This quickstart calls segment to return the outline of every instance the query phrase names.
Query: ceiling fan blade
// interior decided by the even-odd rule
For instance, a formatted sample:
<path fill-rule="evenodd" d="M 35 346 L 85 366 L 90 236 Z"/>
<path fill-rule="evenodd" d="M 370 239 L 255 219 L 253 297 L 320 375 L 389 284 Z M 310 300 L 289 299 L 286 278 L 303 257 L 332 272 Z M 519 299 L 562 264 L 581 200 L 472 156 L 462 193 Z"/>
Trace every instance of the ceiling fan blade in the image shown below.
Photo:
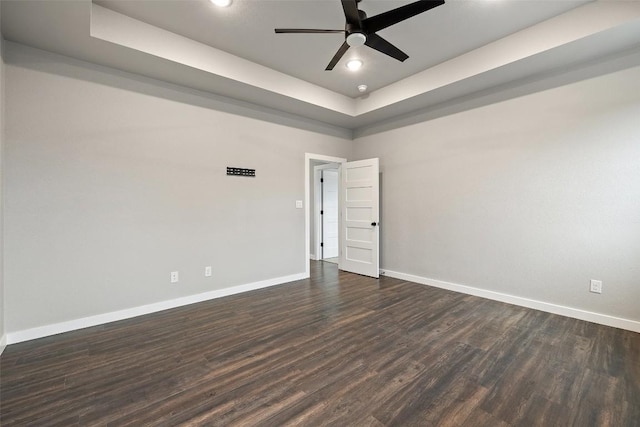
<path fill-rule="evenodd" d="M 441 5 L 446 2 L 443 0 L 419 0 L 409 4 L 374 16 L 366 19 L 361 23 L 367 33 L 374 33 L 402 21 Z"/>
<path fill-rule="evenodd" d="M 357 5 L 357 0 L 341 0 L 346 20 L 347 24 L 355 28 L 352 29 L 361 29 L 362 25 Z"/>
<path fill-rule="evenodd" d="M 345 30 L 320 29 L 302 29 L 280 28 L 276 28 L 275 31 L 276 34 L 289 33 L 297 33 L 320 34 L 326 34 L 337 33 L 344 34 Z"/>
<path fill-rule="evenodd" d="M 396 59 L 403 62 L 410 57 L 405 53 L 389 42 L 383 38 L 376 34 L 369 34 L 365 43 L 368 46 L 378 51 Z"/>
<path fill-rule="evenodd" d="M 346 41 L 341 45 L 341 46 L 332 59 L 326 68 L 326 72 L 332 70 L 349 48 L 349 46 Z"/>

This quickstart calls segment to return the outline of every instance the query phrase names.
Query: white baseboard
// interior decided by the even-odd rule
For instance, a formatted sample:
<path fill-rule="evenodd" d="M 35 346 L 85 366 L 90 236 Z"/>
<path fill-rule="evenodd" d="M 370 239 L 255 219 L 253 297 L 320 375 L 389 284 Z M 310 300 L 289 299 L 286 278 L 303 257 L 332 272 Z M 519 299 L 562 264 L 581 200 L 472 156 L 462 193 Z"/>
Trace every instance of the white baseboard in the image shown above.
<path fill-rule="evenodd" d="M 389 270 L 381 269 L 380 274 L 386 276 L 430 286 L 489 299 L 538 310 L 599 324 L 618 328 L 640 333 L 640 322 L 631 320 L 555 304 L 487 290 L 479 288 L 447 282 Z"/>
<path fill-rule="evenodd" d="M 5 333 L 0 339 L 0 355 L 1 355 L 6 347 L 7 343 L 7 336 Z"/>
<path fill-rule="evenodd" d="M 313 254 L 310 254 L 310 259 L 313 260 L 318 260 L 315 254 L 311 253 Z"/>
<path fill-rule="evenodd" d="M 250 291 L 304 279 L 308 277 L 303 273 L 291 275 L 220 289 L 170 300 L 102 314 L 82 318 L 9 333 L 5 334 L 6 344 L 13 344 L 62 333 L 135 317 L 169 309 Z"/>

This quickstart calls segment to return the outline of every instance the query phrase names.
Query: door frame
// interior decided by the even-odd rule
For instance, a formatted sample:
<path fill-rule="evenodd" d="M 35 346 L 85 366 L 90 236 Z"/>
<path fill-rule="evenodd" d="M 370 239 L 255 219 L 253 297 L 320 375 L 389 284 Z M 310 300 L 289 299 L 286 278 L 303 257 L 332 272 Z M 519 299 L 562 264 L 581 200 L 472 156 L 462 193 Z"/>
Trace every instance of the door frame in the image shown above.
<path fill-rule="evenodd" d="M 319 245 L 324 239 L 322 217 L 320 213 L 321 209 L 323 209 L 322 194 L 322 184 L 320 181 L 320 171 L 327 169 L 333 170 L 337 170 L 338 174 L 338 192 L 340 188 L 340 163 L 328 163 L 325 164 L 314 166 L 314 181 L 313 179 L 314 187 L 314 227 L 315 245 L 314 249 L 315 255 L 315 260 L 320 260 L 324 259 L 323 252 L 323 248 Z M 341 214 L 338 211 L 338 216 Z"/>
<path fill-rule="evenodd" d="M 327 163 L 337 163 L 340 172 L 340 164 L 345 163 L 348 159 L 311 153 L 305 153 L 305 182 L 304 186 L 305 192 L 305 201 L 304 205 L 305 215 L 305 277 L 310 277 L 310 257 L 311 253 L 310 242 L 310 226 L 311 212 L 310 207 L 311 177 L 312 170 L 311 165 L 311 161 L 319 161 Z"/>

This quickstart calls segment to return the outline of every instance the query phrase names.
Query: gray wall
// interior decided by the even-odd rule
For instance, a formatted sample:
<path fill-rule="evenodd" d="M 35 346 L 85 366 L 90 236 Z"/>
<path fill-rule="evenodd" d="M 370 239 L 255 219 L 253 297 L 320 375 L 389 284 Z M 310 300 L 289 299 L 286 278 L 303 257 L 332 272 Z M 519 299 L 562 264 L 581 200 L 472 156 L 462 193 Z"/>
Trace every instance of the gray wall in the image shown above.
<path fill-rule="evenodd" d="M 380 157 L 382 171 L 382 266 L 388 269 L 640 321 L 637 302 L 640 297 L 640 143 L 640 68 L 629 70 L 360 139 L 353 142 L 302 128 L 323 125 L 299 123 L 289 117 L 258 120 L 240 106 L 186 89 L 7 43 L 4 76 L 7 80 L 3 175 L 5 190 L 5 263 L 4 286 L 6 330 L 12 332 L 304 271 L 304 211 L 295 209 L 295 201 L 304 199 L 304 152 L 354 159 Z M 256 167 L 256 179 L 226 178 L 225 166 Z M 587 291 L 590 278 L 604 280 L 604 294 L 595 296 Z M 169 285 L 169 271 L 180 270 L 180 284 Z M 213 265 L 213 278 L 203 278 L 204 265 Z"/>
<path fill-rule="evenodd" d="M 305 272 L 305 249 L 304 210 L 295 209 L 295 200 L 304 200 L 304 152 L 347 157 L 352 143 L 345 139 L 220 111 L 221 103 L 196 92 L 8 43 L 6 56 L 7 102 L 5 154 L 6 204 L 6 328 L 12 332 L 252 282 Z M 226 177 L 226 166 L 257 168 L 257 178 Z M 169 273 L 174 270 L 181 272 L 179 284 L 169 284 Z M 213 278 L 204 278 L 204 266 L 213 265 Z"/>
<path fill-rule="evenodd" d="M 382 176 L 382 266 L 386 269 L 640 321 L 640 135 L 640 67 L 620 72 L 396 130 L 356 139 L 354 158 L 380 157 Z M 604 280 L 603 295 L 588 293 L 590 279 Z"/>

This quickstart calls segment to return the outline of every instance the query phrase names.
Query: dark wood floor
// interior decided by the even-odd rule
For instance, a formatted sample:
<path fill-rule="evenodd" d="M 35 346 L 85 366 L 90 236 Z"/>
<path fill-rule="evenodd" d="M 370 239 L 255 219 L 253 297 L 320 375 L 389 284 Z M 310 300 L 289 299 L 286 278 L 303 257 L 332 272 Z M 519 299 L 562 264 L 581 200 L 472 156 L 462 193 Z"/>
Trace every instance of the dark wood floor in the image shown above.
<path fill-rule="evenodd" d="M 312 263 L 312 280 L 305 280 L 7 347 L 1 358 L 1 426 L 98 425 L 128 426 L 161 425 L 281 426 L 288 425 L 375 426 L 640 426 L 640 334 L 629 332 L 384 277 L 379 280 L 339 272 L 333 263 Z"/>

